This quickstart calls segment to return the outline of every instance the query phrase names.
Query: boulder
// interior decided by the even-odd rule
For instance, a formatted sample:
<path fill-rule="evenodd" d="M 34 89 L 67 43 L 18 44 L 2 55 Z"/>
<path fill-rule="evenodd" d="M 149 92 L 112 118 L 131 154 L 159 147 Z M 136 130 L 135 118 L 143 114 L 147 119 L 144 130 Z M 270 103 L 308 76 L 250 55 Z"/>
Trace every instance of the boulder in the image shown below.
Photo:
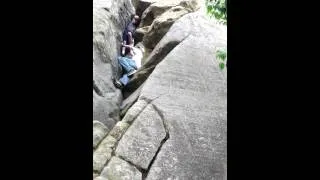
<path fill-rule="evenodd" d="M 137 28 L 135 34 L 134 33 L 135 42 L 140 42 L 142 41 L 144 36 L 148 30 L 149 28 L 149 26 L 144 26 L 146 27 Z"/>
<path fill-rule="evenodd" d="M 226 27 L 218 24 L 214 21 L 207 19 L 200 11 L 195 13 L 190 13 L 184 16 L 178 20 L 172 25 L 170 29 L 161 40 L 153 50 L 146 60 L 142 67 L 135 73 L 133 77 L 127 85 L 125 91 L 133 92 L 142 85 L 152 72 L 158 63 L 162 61 L 176 46 L 190 35 L 205 34 L 201 31 L 204 29 L 212 28 L 213 24 L 214 24 L 215 37 L 220 40 L 217 43 L 217 48 L 226 46 L 222 42 L 226 41 Z"/>
<path fill-rule="evenodd" d="M 180 5 L 180 6 L 184 7 L 190 11 L 195 11 L 199 9 L 202 4 L 204 4 L 204 1 L 202 0 L 159 0 L 155 2 L 150 4 L 144 11 L 141 17 L 141 20 L 140 27 L 150 26 L 154 20 L 155 19 L 162 14 L 173 7 Z"/>
<path fill-rule="evenodd" d="M 128 111 L 123 120 L 127 119 L 133 122 L 120 141 L 115 153 L 137 166 L 147 170 L 146 180 L 175 179 L 217 179 L 226 180 L 227 163 L 227 82 L 226 69 L 220 71 L 219 62 L 215 57 L 217 48 L 226 48 L 226 27 L 215 24 L 199 13 L 190 13 L 179 19 L 160 42 L 154 50 L 159 50 L 163 46 L 173 41 L 177 43 L 172 49 L 164 51 L 165 55 L 152 52 L 151 56 L 164 57 L 153 61 L 159 61 L 145 83 L 137 101 Z M 167 139 L 162 135 L 167 134 Z M 161 119 L 163 123 L 159 124 Z"/>
<path fill-rule="evenodd" d="M 136 10 L 136 14 L 140 16 L 140 18 L 143 12 L 144 12 L 147 7 L 148 7 L 153 3 L 158 1 L 162 1 L 160 0 L 132 0 L 132 2 Z"/>
<path fill-rule="evenodd" d="M 161 39 L 168 31 L 172 24 L 178 19 L 184 15 L 190 12 L 190 11 L 181 6 L 175 6 L 158 17 L 152 22 L 148 31 L 144 36 L 143 39 L 143 43 L 147 48 L 152 49 L 154 48 Z"/>

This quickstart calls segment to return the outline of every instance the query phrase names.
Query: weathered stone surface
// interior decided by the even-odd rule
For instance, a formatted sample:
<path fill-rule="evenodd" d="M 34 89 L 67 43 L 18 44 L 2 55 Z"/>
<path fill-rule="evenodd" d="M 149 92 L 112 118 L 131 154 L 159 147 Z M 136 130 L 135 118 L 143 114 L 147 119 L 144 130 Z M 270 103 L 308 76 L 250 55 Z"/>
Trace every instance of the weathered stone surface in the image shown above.
<path fill-rule="evenodd" d="M 143 86 L 142 84 L 138 89 L 123 101 L 121 106 L 120 107 L 121 111 L 120 116 L 123 117 L 131 106 L 136 102 L 140 94 L 141 90 Z"/>
<path fill-rule="evenodd" d="M 140 16 L 141 17 L 143 12 L 144 12 L 146 8 L 150 6 L 151 4 L 155 2 L 159 1 L 161 0 L 132 0 L 132 2 L 136 10 L 136 14 Z"/>
<path fill-rule="evenodd" d="M 94 92 L 93 99 L 93 119 L 97 120 L 101 122 L 111 129 L 115 122 L 119 121 L 119 106 L 122 99 L 121 92 L 113 86 L 111 77 L 120 75 L 117 58 L 120 48 L 121 38 L 122 32 L 125 26 L 129 21 L 132 14 L 134 14 L 134 9 L 131 0 L 94 0 L 93 3 L 93 88 Z"/>
<path fill-rule="evenodd" d="M 110 132 L 109 135 L 113 137 L 117 140 L 121 140 L 120 139 L 125 132 L 129 126 L 129 124 L 125 122 L 121 121 L 119 121 L 113 128 Z"/>
<path fill-rule="evenodd" d="M 197 12 L 198 13 L 191 13 L 184 16 L 178 20 L 172 25 L 170 29 L 157 45 L 145 61 L 146 61 L 140 69 L 135 73 L 133 77 L 127 85 L 125 91 L 134 92 L 149 76 L 154 69 L 157 64 L 162 61 L 165 56 L 171 52 L 176 46 L 190 35 L 194 35 L 203 34 L 202 30 L 204 29 L 211 28 L 214 23 L 216 22 L 212 22 L 204 18 L 202 14 Z M 222 43 L 226 38 L 226 28 L 220 25 L 215 25 L 215 36 L 219 41 L 216 47 L 224 47 L 224 44 L 219 43 L 222 37 Z"/>
<path fill-rule="evenodd" d="M 205 1 L 201 0 L 159 0 L 149 5 L 148 8 L 146 8 L 141 17 L 141 20 L 140 27 L 143 27 L 151 25 L 154 20 L 155 19 L 166 11 L 174 7 L 179 5 L 189 10 L 190 11 L 195 11 L 199 9 L 202 3 L 203 5 Z"/>
<path fill-rule="evenodd" d="M 122 121 L 125 122 L 129 123 L 129 124 L 133 122 L 138 115 L 142 112 L 147 105 L 148 103 L 144 100 L 138 100 L 127 112 L 123 118 Z"/>
<path fill-rule="evenodd" d="M 136 42 L 140 42 L 142 41 L 145 34 L 148 30 L 149 28 L 149 26 L 144 26 L 146 27 L 143 27 L 136 29 L 136 31 L 134 35 L 135 41 Z"/>
<path fill-rule="evenodd" d="M 151 75 L 144 86 L 141 96 L 148 97 L 167 93 L 153 102 L 163 113 L 164 117 L 168 123 L 170 137 L 162 147 L 149 172 L 147 179 L 165 179 L 177 177 L 184 179 L 225 179 L 226 175 L 226 168 L 227 148 L 226 144 L 227 124 L 227 94 L 226 77 L 221 71 L 218 66 L 218 60 L 215 59 L 215 52 L 212 47 L 226 46 L 226 31 L 221 33 L 218 27 L 208 24 L 206 20 L 198 17 L 201 24 L 207 24 L 207 28 L 203 27 L 199 28 L 202 33 L 198 34 L 191 34 L 170 52 L 156 68 Z M 189 16 L 197 16 L 195 13 Z"/>
<path fill-rule="evenodd" d="M 167 10 L 174 6 L 176 4 L 168 4 L 161 2 L 157 2 L 159 3 L 154 3 L 149 6 L 143 13 L 141 17 L 141 21 L 139 25 L 139 27 L 141 27 L 150 26 L 154 20 L 156 18 Z"/>
<path fill-rule="evenodd" d="M 165 46 L 171 42 L 178 42 L 173 49 L 165 51 L 165 55 L 152 52 L 150 56 L 165 57 L 145 63 L 151 65 L 156 61 L 160 62 L 156 67 L 145 83 L 141 91 L 138 101 L 129 109 L 127 113 L 142 101 L 146 101 L 150 103 L 138 116 L 119 142 L 123 145 L 117 147 L 118 154 L 121 154 L 135 164 L 146 166 L 141 157 L 151 157 L 144 154 L 151 147 L 137 144 L 143 144 L 144 137 L 140 132 L 152 132 L 144 129 L 142 124 L 149 122 L 143 122 L 135 127 L 135 123 L 144 115 L 145 111 L 148 112 L 147 108 L 153 104 L 166 122 L 166 127 L 170 136 L 164 143 L 151 164 L 146 180 L 175 179 L 217 179 L 226 180 L 227 164 L 227 147 L 226 143 L 227 139 L 227 83 L 226 69 L 222 71 L 219 67 L 219 60 L 216 59 L 216 48 L 226 48 L 226 27 L 215 24 L 199 13 L 191 13 L 182 17 L 176 22 L 154 50 L 156 51 Z M 163 128 L 149 125 L 147 129 L 153 127 L 159 130 Z M 125 148 L 129 149 L 132 147 L 136 147 L 135 149 L 125 150 Z M 150 57 L 150 60 L 156 57 Z M 121 147 L 123 150 L 119 153 Z"/>
<path fill-rule="evenodd" d="M 96 94 L 94 90 L 93 95 L 94 93 L 93 100 L 93 119 L 98 121 L 102 123 L 109 129 L 111 129 L 114 125 L 116 122 L 120 120 L 119 114 L 120 110 L 119 109 L 119 105 L 114 101 L 109 100 L 108 98 L 102 97 Z"/>
<path fill-rule="evenodd" d="M 156 153 L 161 144 L 161 141 L 165 138 L 166 134 L 165 128 L 163 122 L 163 121 L 158 113 L 152 106 L 153 105 L 148 105 L 133 123 L 127 131 L 123 136 L 119 142 L 117 148 L 115 152 L 117 156 L 121 156 L 124 159 L 144 169 L 147 169 L 149 165 Z"/>
<path fill-rule="evenodd" d="M 97 173 L 101 172 L 101 171 L 106 163 L 111 158 L 113 149 L 117 141 L 116 139 L 111 136 L 106 136 L 108 137 L 104 138 L 97 148 L 93 154 L 93 171 Z"/>
<path fill-rule="evenodd" d="M 93 148 L 97 148 L 96 147 L 98 144 L 105 136 L 109 130 L 106 126 L 104 126 L 101 122 L 97 121 L 94 120 L 93 123 Z"/>
<path fill-rule="evenodd" d="M 149 49 L 153 49 L 161 39 L 168 31 L 172 24 L 178 19 L 189 12 L 188 10 L 181 6 L 176 6 L 174 7 L 162 14 L 153 21 L 148 31 L 144 36 L 143 40 L 143 44 Z"/>
<path fill-rule="evenodd" d="M 100 176 L 106 179 L 111 180 L 140 180 L 142 179 L 142 175 L 140 171 L 138 169 L 131 165 L 127 162 L 115 156 L 114 156 L 103 170 Z"/>

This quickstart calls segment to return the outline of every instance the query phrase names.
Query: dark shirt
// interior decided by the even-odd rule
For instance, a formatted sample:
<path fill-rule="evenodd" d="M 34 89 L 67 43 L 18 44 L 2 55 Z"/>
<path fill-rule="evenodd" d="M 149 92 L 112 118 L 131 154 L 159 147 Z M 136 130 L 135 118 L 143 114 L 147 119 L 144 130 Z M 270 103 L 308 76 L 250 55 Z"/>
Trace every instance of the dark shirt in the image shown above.
<path fill-rule="evenodd" d="M 131 32 L 132 34 L 133 35 L 135 31 L 136 27 L 135 26 L 132 22 L 130 22 L 125 29 L 123 33 L 123 34 L 122 38 L 123 36 L 123 41 L 126 41 L 127 46 L 129 42 L 129 38 L 128 33 Z"/>

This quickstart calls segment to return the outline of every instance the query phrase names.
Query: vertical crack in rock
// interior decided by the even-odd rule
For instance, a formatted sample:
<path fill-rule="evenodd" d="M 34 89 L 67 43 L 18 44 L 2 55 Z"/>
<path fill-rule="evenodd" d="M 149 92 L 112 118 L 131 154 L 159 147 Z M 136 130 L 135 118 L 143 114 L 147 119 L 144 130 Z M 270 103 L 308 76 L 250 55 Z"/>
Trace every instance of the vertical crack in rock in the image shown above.
<path fill-rule="evenodd" d="M 164 116 L 162 112 L 156 105 L 152 104 L 151 104 L 153 108 L 159 115 L 162 121 L 164 129 L 165 129 L 166 134 L 164 139 L 162 139 L 162 140 L 159 147 L 150 163 L 147 170 L 144 170 L 144 172 L 142 172 L 142 180 L 145 180 L 147 178 L 148 174 L 149 171 L 155 160 L 163 145 L 170 137 L 168 126 L 165 120 Z"/>

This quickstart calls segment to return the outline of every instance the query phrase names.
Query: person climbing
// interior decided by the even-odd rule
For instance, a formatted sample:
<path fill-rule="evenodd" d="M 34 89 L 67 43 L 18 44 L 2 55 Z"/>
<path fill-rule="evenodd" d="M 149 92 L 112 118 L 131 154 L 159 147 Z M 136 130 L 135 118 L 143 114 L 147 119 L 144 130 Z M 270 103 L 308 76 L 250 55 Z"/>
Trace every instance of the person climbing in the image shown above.
<path fill-rule="evenodd" d="M 134 46 L 134 40 L 133 35 L 138 25 L 139 21 L 139 16 L 137 15 L 132 15 L 131 20 L 132 21 L 128 24 L 123 32 L 122 38 L 123 38 L 122 42 L 121 51 L 121 56 L 125 56 L 125 50 L 129 48 L 126 47 L 126 45 Z M 129 47 L 131 55 L 133 56 L 133 51 Z"/>
<path fill-rule="evenodd" d="M 124 45 L 125 48 L 126 46 L 125 55 L 123 58 L 122 56 L 118 57 L 119 64 L 120 64 L 122 68 L 124 73 L 122 77 L 118 80 L 117 80 L 113 78 L 114 83 L 117 88 L 122 88 L 129 82 L 129 78 L 136 72 L 137 68 L 136 62 L 132 59 L 135 52 L 134 47 L 130 45 Z M 133 52 L 133 55 L 130 53 Z"/>

